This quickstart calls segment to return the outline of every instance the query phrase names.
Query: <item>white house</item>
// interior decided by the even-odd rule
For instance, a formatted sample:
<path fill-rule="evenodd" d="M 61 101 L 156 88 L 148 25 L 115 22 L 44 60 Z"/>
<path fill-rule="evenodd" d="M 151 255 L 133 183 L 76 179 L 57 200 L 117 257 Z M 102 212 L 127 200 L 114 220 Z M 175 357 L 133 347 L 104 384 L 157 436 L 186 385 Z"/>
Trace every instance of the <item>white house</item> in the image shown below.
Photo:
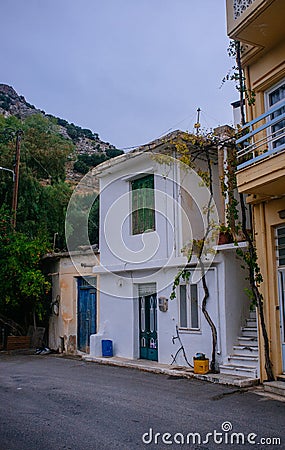
<path fill-rule="evenodd" d="M 155 360 L 161 363 L 183 365 L 192 364 L 195 353 L 203 353 L 211 359 L 212 347 L 211 330 L 202 311 L 204 292 L 201 279 L 201 271 L 194 256 L 188 265 L 182 249 L 190 242 L 203 237 L 207 226 L 206 211 L 210 196 L 208 189 L 194 170 L 184 168 L 175 158 L 176 142 L 183 140 L 183 133 L 178 131 L 148 145 L 98 165 L 94 173 L 100 182 L 100 266 L 94 267 L 94 273 L 100 276 L 100 287 L 99 330 L 90 338 L 90 355 L 101 356 L 101 340 L 112 339 L 114 355 L 126 358 Z M 226 373 L 254 377 L 258 376 L 256 329 L 254 317 L 249 318 L 249 300 L 245 293 L 245 274 L 236 255 L 236 248 L 233 244 L 217 245 L 214 232 L 210 237 L 211 251 L 206 251 L 203 258 L 206 269 L 206 279 L 210 294 L 207 303 L 207 310 L 217 329 L 216 368 Z M 223 166 L 222 150 L 214 146 L 210 150 L 213 175 L 214 204 L 211 204 L 211 219 L 217 223 L 224 221 L 224 201 L 221 193 L 219 177 Z M 188 280 L 181 280 L 176 290 L 176 299 L 170 299 L 177 273 L 186 266 L 190 275 Z M 197 170 L 206 168 L 205 157 L 194 149 L 193 153 Z M 177 336 L 177 329 L 186 354 L 186 361 L 182 351 L 178 351 L 181 346 Z"/>

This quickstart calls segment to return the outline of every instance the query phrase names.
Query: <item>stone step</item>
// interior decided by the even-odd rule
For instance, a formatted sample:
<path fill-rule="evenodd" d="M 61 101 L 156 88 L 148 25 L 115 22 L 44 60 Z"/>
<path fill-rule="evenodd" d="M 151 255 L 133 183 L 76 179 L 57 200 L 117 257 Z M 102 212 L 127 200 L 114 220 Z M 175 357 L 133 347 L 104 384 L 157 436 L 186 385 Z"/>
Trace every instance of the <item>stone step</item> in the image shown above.
<path fill-rule="evenodd" d="M 281 374 L 277 376 L 277 381 L 280 381 L 285 382 L 285 374 Z"/>
<path fill-rule="evenodd" d="M 285 397 L 285 383 L 282 381 L 274 381 L 270 382 L 264 382 L 264 388 L 265 392 L 267 392 Z"/>
<path fill-rule="evenodd" d="M 251 356 L 234 354 L 227 357 L 230 365 L 248 367 L 256 367 L 257 369 L 258 363 L 258 356 Z"/>
<path fill-rule="evenodd" d="M 253 367 L 245 366 L 239 366 L 231 364 L 226 364 L 224 365 L 220 365 L 220 373 L 230 375 L 234 375 L 244 377 L 254 378 L 258 378 L 258 372 L 256 367 L 252 366 Z"/>
<path fill-rule="evenodd" d="M 254 319 L 250 318 L 245 320 L 247 328 L 248 327 L 252 327 L 257 328 L 257 322 L 256 318 Z"/>
<path fill-rule="evenodd" d="M 253 346 L 249 344 L 247 345 L 235 345 L 233 348 L 233 354 L 236 354 L 246 356 L 258 356 L 258 346 Z"/>
<path fill-rule="evenodd" d="M 258 347 L 258 342 L 257 337 L 253 337 L 239 336 L 238 339 L 238 345 L 243 346 L 249 346 L 254 347 L 252 346 Z"/>
<path fill-rule="evenodd" d="M 252 311 L 250 311 L 249 316 L 250 319 L 255 319 L 256 321 L 257 313 L 256 315 L 256 310 Z"/>
<path fill-rule="evenodd" d="M 253 337 L 257 337 L 257 328 L 255 327 L 248 327 L 246 326 L 241 328 L 241 332 L 242 336 L 251 337 L 251 336 Z"/>

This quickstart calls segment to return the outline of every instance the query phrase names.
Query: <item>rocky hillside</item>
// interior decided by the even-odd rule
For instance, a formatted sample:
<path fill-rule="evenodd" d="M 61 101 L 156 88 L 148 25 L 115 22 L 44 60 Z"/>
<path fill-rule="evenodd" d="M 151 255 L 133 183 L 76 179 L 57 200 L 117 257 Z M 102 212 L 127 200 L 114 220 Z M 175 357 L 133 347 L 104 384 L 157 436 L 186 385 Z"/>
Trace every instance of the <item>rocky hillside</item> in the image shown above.
<path fill-rule="evenodd" d="M 61 118 L 45 113 L 45 111 L 37 109 L 35 106 L 27 102 L 24 96 L 18 94 L 12 87 L 5 84 L 0 84 L 0 113 L 6 117 L 13 115 L 21 119 L 24 119 L 33 114 L 41 114 L 51 119 L 57 123 L 59 133 L 74 143 L 76 149 L 74 161 L 70 162 L 66 168 L 67 176 L 68 180 L 78 181 L 82 178 L 83 174 L 88 172 L 90 168 L 105 160 L 123 153 L 122 151 L 118 150 L 114 146 L 107 142 L 102 141 L 97 133 L 92 132 L 91 130 L 82 128 Z"/>

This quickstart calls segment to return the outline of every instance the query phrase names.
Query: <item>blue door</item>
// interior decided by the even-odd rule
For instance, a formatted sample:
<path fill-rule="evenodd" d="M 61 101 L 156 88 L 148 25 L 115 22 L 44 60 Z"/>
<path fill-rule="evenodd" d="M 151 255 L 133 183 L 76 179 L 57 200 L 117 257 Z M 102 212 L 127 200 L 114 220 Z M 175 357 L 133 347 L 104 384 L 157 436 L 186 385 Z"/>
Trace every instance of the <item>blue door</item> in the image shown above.
<path fill-rule="evenodd" d="M 77 335 L 78 344 L 77 346 L 80 351 L 88 353 L 90 345 L 90 335 L 96 333 L 96 286 L 96 279 L 93 277 L 88 280 L 88 278 L 78 278 L 78 330 Z"/>

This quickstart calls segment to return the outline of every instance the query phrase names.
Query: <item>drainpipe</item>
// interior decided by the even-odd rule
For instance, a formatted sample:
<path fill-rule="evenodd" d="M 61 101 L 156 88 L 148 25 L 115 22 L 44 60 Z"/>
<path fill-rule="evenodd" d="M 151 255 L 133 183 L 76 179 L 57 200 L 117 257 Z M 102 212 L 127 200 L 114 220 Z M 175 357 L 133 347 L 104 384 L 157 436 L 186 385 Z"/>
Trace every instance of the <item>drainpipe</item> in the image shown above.
<path fill-rule="evenodd" d="M 218 171 L 219 179 L 223 181 L 224 182 L 225 175 L 224 170 L 224 163 L 225 151 L 224 147 L 220 146 L 218 146 Z M 219 183 L 219 190 L 220 210 L 220 218 L 223 223 L 227 222 L 226 221 L 225 206 L 225 200 L 221 187 L 221 183 Z"/>
<path fill-rule="evenodd" d="M 268 276 L 268 261 L 267 238 L 266 224 L 265 215 L 265 203 L 263 202 L 258 205 L 259 211 L 259 215 L 261 235 L 260 237 L 262 248 L 263 253 L 262 258 L 266 263 L 266 278 L 264 281 L 264 286 L 266 290 L 265 294 L 266 296 L 265 300 L 262 305 L 266 305 L 266 298 L 269 299 L 269 293 L 267 284 Z M 266 325 L 268 330 L 268 324 L 269 326 L 269 342 L 271 339 L 271 331 L 270 327 L 271 321 L 271 313 L 269 305 L 267 303 L 266 308 L 266 318 L 268 319 Z M 259 326 L 258 329 L 258 333 L 259 349 L 261 350 L 263 347 L 263 339 L 262 332 L 259 332 Z M 264 371 L 264 356 L 263 352 L 259 352 L 260 354 L 260 361 L 262 358 L 262 363 L 260 366 L 260 371 Z M 271 359 L 271 354 L 270 357 Z"/>

